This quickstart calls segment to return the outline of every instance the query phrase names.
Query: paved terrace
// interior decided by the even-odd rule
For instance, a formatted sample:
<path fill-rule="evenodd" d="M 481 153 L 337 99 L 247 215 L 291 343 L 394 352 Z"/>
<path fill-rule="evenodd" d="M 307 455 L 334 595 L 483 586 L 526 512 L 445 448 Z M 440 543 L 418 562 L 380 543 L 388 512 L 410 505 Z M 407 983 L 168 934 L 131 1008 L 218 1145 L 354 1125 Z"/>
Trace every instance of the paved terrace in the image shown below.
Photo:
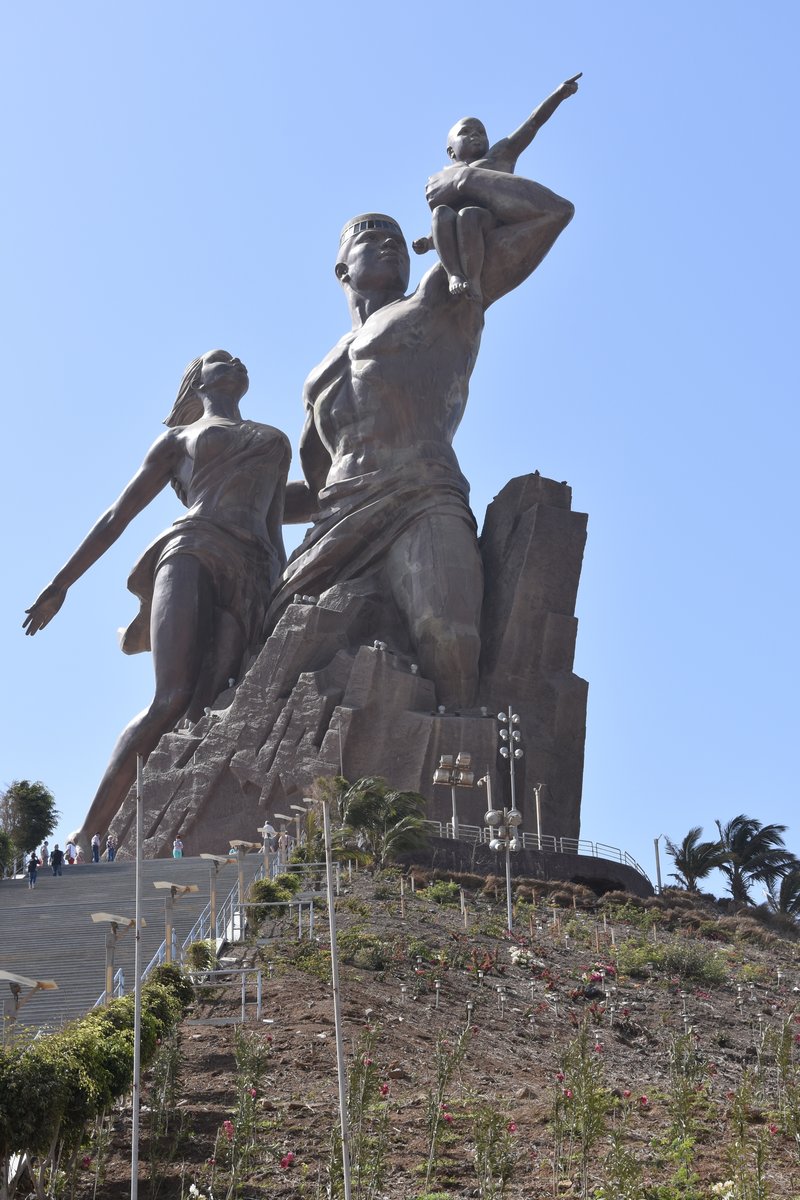
<path fill-rule="evenodd" d="M 88 864 L 70 868 L 65 866 L 61 877 L 53 877 L 50 867 L 39 871 L 36 889 L 28 889 L 27 878 L 0 880 L 0 969 L 37 979 L 56 981 L 59 991 L 38 992 L 19 1009 L 18 1024 L 55 1027 L 84 1014 L 105 989 L 105 938 L 108 925 L 92 923 L 92 911 L 134 917 L 134 862 L 117 860 L 113 863 Z M 211 863 L 199 858 L 146 860 L 142 865 L 142 913 L 148 925 L 142 931 L 142 965 L 147 966 L 164 939 L 165 892 L 154 889 L 154 881 L 197 884 L 200 892 L 182 897 L 175 904 L 173 925 L 180 945 L 209 901 Z M 124 970 L 126 992 L 134 989 L 134 934 L 130 929 L 116 943 L 115 968 Z M 217 886 L 218 908 L 237 882 L 236 864 L 220 867 Z M 249 883 L 261 864 L 261 855 L 249 855 L 246 860 L 245 880 Z M 0 1013 L 11 1010 L 11 995 L 6 981 L 0 981 Z"/>

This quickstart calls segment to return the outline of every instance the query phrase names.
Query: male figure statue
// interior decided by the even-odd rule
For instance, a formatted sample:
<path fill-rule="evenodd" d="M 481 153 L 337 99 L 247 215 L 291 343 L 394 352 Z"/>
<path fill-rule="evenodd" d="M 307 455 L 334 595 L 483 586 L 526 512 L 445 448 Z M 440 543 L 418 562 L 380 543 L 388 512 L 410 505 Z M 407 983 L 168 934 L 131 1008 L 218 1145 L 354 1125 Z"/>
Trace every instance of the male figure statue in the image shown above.
<path fill-rule="evenodd" d="M 332 585 L 372 577 L 398 611 L 422 674 L 434 681 L 439 705 L 466 708 L 476 703 L 483 577 L 475 521 L 468 504 L 468 488 L 451 445 L 466 405 L 469 380 L 477 358 L 486 308 L 532 274 L 571 219 L 574 206 L 538 183 L 459 163 L 431 177 L 426 188 L 428 202 L 460 211 L 466 203 L 489 207 L 500 224 L 486 233 L 480 296 L 450 294 L 447 272 L 439 262 L 427 272 L 416 291 L 408 296 L 409 254 L 401 229 L 390 217 L 372 213 L 355 217 L 343 228 L 335 271 L 347 298 L 353 326 L 307 379 L 304 391 L 306 418 L 299 449 L 305 480 L 287 485 L 286 521 L 314 523 L 289 564 L 269 610 L 267 629 L 271 629 L 294 593 L 319 595 Z"/>

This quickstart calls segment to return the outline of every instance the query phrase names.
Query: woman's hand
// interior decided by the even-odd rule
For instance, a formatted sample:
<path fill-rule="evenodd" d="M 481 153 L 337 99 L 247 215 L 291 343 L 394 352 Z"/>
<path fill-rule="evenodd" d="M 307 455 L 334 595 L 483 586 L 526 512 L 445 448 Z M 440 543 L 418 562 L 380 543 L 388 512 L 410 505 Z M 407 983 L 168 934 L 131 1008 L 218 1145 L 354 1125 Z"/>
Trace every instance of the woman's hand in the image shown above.
<path fill-rule="evenodd" d="M 67 589 L 51 583 L 40 595 L 30 609 L 26 610 L 27 615 L 23 624 L 26 634 L 31 636 L 47 625 L 60 609 L 66 597 Z"/>

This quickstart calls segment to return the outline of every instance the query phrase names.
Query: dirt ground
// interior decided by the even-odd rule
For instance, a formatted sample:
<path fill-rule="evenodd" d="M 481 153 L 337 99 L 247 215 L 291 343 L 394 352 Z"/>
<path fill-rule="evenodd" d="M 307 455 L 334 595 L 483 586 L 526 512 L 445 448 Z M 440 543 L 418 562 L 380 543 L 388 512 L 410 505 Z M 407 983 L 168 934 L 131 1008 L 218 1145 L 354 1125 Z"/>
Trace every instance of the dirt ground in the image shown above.
<path fill-rule="evenodd" d="M 614 1130 L 642 1173 L 642 1185 L 625 1196 L 712 1198 L 712 1185 L 763 1177 L 764 1197 L 800 1197 L 800 1160 L 796 1127 L 800 1042 L 798 942 L 709 903 L 687 906 L 685 894 L 624 907 L 620 895 L 594 905 L 583 889 L 538 890 L 517 908 L 514 940 L 505 935 L 505 893 L 465 888 L 466 921 L 458 904 L 432 903 L 421 886 L 401 898 L 399 877 L 357 876 L 336 903 L 342 954 L 340 989 L 347 1062 L 366 1063 L 377 1094 L 367 1114 L 374 1144 L 385 1145 L 385 1180 L 371 1191 L 369 1170 L 362 1178 L 361 1197 L 412 1200 L 429 1195 L 531 1197 L 601 1195 Z M 296 918 L 269 919 L 254 942 L 230 954 L 229 966 L 262 968 L 263 1013 L 257 1021 L 255 978 L 247 977 L 245 1025 L 215 1024 L 240 1017 L 240 980 L 205 986 L 180 1033 L 180 1076 L 167 1134 L 154 1144 L 150 1138 L 154 1090 L 144 1091 L 140 1195 L 187 1196 L 191 1185 L 218 1200 L 230 1192 L 230 1162 L 250 1138 L 255 1145 L 236 1185 L 239 1196 L 297 1200 L 325 1196 L 332 1134 L 338 1123 L 336 1058 L 327 915 L 317 911 L 314 937 L 298 940 Z M 77 1194 L 113 1200 L 129 1193 L 130 1115 L 115 1113 L 110 1144 L 86 1154 Z M 510 1173 L 505 1192 L 481 1190 L 476 1165 L 476 1111 L 500 1113 L 494 1146 L 507 1151 Z M 431 1179 L 426 1188 L 431 1097 L 468 1024 L 463 1060 L 442 1092 L 440 1130 Z M 689 1077 L 691 1165 L 696 1181 L 679 1185 L 680 1152 L 676 1147 L 676 1088 Z M 587 1071 L 602 1094 L 602 1129 L 569 1142 L 568 1128 L 583 1097 Z M 564 1066 L 563 1055 L 586 1025 L 584 1064 Z M 266 1065 L 251 1094 L 245 1076 L 260 1053 Z M 665 951 L 686 959 L 685 972 L 660 964 Z M 681 1047 L 691 1055 L 691 1067 L 676 1076 Z M 751 1096 L 738 1093 L 746 1074 L 752 1078 Z M 711 961 L 718 977 L 708 983 L 703 973 Z M 559 1133 L 567 1139 L 557 1162 Z M 237 1072 L 237 1054 L 250 1065 Z M 581 1192 L 581 1157 L 587 1172 Z"/>

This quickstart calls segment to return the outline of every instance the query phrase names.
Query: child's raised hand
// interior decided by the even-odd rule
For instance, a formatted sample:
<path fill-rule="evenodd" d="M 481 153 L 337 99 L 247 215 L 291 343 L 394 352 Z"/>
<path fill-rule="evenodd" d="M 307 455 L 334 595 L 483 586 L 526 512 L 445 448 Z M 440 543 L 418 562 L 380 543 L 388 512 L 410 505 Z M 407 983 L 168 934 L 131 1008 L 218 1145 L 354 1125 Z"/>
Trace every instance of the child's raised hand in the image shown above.
<path fill-rule="evenodd" d="M 582 72 L 580 72 L 564 82 L 561 86 L 559 90 L 564 96 L 568 96 L 576 94 L 578 90 L 578 85 L 577 80 L 582 77 Z"/>

